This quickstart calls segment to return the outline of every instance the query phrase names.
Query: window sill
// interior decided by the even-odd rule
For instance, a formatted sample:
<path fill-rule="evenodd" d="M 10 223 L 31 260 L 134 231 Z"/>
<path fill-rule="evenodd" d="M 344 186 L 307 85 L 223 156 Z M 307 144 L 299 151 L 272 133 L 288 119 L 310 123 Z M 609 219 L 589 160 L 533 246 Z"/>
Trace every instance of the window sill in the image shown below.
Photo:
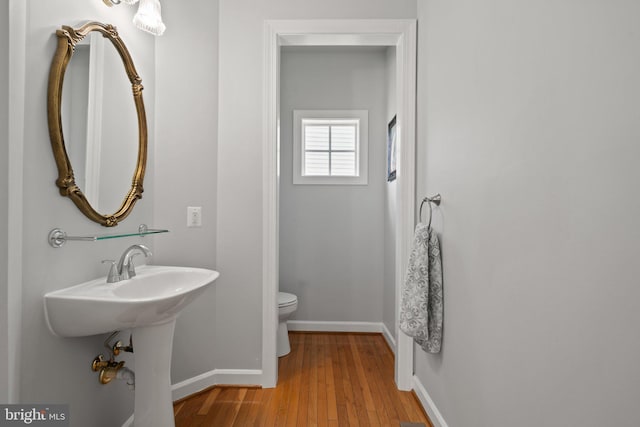
<path fill-rule="evenodd" d="M 367 178 L 362 176 L 358 177 L 338 176 L 294 176 L 293 183 L 295 185 L 368 185 Z"/>

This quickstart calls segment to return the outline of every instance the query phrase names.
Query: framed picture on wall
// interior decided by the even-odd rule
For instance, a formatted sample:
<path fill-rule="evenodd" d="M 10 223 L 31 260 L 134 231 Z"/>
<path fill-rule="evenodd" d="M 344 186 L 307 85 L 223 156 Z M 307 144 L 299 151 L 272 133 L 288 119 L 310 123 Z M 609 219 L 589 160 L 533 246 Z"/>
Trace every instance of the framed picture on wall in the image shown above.
<path fill-rule="evenodd" d="M 396 116 L 394 116 L 388 125 L 387 146 L 387 182 L 395 181 L 396 177 Z"/>

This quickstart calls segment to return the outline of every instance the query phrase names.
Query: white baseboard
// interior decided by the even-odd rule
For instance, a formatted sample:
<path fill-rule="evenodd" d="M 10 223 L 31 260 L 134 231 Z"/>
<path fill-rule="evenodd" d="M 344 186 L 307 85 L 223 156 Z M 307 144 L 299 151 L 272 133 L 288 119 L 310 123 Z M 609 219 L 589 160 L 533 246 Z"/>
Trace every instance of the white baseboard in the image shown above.
<path fill-rule="evenodd" d="M 172 385 L 172 396 L 174 401 L 178 400 L 219 384 L 248 385 L 258 385 L 262 384 L 262 370 L 232 369 L 215 369 L 210 371 Z"/>
<path fill-rule="evenodd" d="M 395 356 L 396 350 L 396 342 L 394 337 L 384 323 L 382 323 L 382 333 L 384 338 L 394 354 Z"/>
<path fill-rule="evenodd" d="M 413 389 L 418 397 L 420 402 L 430 419 L 434 427 L 448 427 L 448 426 L 442 415 L 431 398 L 423 385 L 417 376 L 413 375 Z"/>
<path fill-rule="evenodd" d="M 290 320 L 287 323 L 288 330 L 293 331 L 320 332 L 353 332 L 376 333 L 382 333 L 382 323 L 378 322 L 369 322 L 347 321 L 343 322 L 339 321 L 316 321 Z"/>

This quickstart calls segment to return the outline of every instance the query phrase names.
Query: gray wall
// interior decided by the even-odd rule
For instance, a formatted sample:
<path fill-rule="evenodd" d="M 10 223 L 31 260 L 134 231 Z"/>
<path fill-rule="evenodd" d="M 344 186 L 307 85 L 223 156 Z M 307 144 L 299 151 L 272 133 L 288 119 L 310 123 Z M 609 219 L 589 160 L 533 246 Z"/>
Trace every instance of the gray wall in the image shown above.
<path fill-rule="evenodd" d="M 383 308 L 382 312 L 384 324 L 395 341 L 396 338 L 395 316 L 396 306 L 396 284 L 395 265 L 396 259 L 395 255 L 396 233 L 396 194 L 397 180 L 385 183 L 384 198 L 384 246 L 385 250 L 384 267 Z M 387 47 L 385 55 L 387 102 L 385 116 L 387 125 L 396 114 L 397 83 L 396 78 L 396 47 Z M 387 174 L 387 162 L 386 143 L 387 127 L 385 131 L 383 168 L 383 176 Z"/>
<path fill-rule="evenodd" d="M 8 234 L 8 143 L 8 124 L 9 104 L 8 97 L 9 87 L 8 83 L 9 69 L 9 60 L 0 61 L 0 100 L 4 100 L 0 105 L 0 153 L 0 286 L 0 342 L 7 343 L 8 337 L 8 314 L 7 310 L 8 296 L 7 264 L 8 250 L 7 240 Z M 9 1 L 0 2 L 0 57 L 9 59 Z M 8 402 L 8 348 L 6 345 L 0 348 L 0 402 Z"/>
<path fill-rule="evenodd" d="M 247 0 L 220 0 L 219 77 L 218 206 L 217 263 L 221 276 L 216 286 L 216 326 L 217 348 L 216 357 L 220 368 L 260 368 L 262 320 L 262 132 L 263 87 L 262 70 L 263 46 L 263 19 L 379 18 L 416 18 L 416 0 L 406 0 L 391 2 L 382 0 L 324 1 L 273 0 L 262 2 Z"/>
<path fill-rule="evenodd" d="M 112 426 L 122 424 L 133 411 L 133 394 L 121 381 L 105 386 L 99 384 L 95 373 L 89 369 L 90 362 L 99 353 L 104 353 L 103 336 L 67 339 L 55 337 L 48 330 L 44 319 L 42 295 L 48 291 L 62 288 L 103 275 L 106 271 L 100 260 L 117 257 L 129 244 L 142 240 L 153 248 L 153 238 L 135 239 L 130 238 L 100 242 L 70 242 L 61 249 L 50 248 L 45 237 L 52 228 L 59 227 L 71 234 L 89 234 L 125 230 L 136 230 L 139 223 L 153 224 L 153 176 L 150 172 L 145 182 L 144 198 L 138 202 L 134 211 L 116 230 L 104 228 L 86 219 L 67 198 L 61 197 L 54 183 L 57 173 L 50 146 L 47 124 L 46 105 L 48 72 L 56 45 L 55 30 L 64 24 L 79 25 L 89 18 L 115 24 L 130 51 L 145 87 L 144 97 L 147 108 L 151 151 L 154 139 L 153 131 L 155 71 L 154 38 L 134 28 L 131 23 L 135 8 L 108 8 L 101 2 L 63 0 L 53 3 L 47 0 L 30 0 L 27 6 L 26 50 L 24 162 L 23 297 L 23 313 L 21 361 L 21 402 L 67 403 L 71 405 L 72 426 Z M 137 149 L 137 141 L 132 141 L 130 149 Z M 126 358 L 129 366 L 135 368 L 133 361 Z"/>
<path fill-rule="evenodd" d="M 384 221 L 386 82 L 386 57 L 384 48 L 344 48 L 309 47 L 305 48 L 283 48 L 281 56 L 280 187 L 280 290 L 298 295 L 298 309 L 291 319 L 323 321 L 359 321 L 382 322 L 383 281 L 385 262 Z M 368 185 L 293 185 L 293 111 L 297 109 L 324 110 L 353 109 L 368 110 L 369 140 Z"/>
<path fill-rule="evenodd" d="M 442 235 L 445 292 L 444 339 L 441 355 L 429 355 L 417 350 L 416 371 L 450 427 L 604 426 L 630 427 L 637 425 L 637 406 L 640 399 L 640 333 L 640 290 L 638 278 L 640 200 L 638 196 L 640 145 L 640 69 L 638 21 L 640 3 L 627 1 L 595 2 L 564 0 L 554 2 L 461 0 L 455 2 L 419 1 L 419 122 L 418 195 L 442 193 L 443 204 L 434 217 L 434 225 Z"/>
<path fill-rule="evenodd" d="M 218 5 L 216 1 L 192 1 L 187 4 L 179 0 L 162 1 L 162 9 L 168 30 L 156 40 L 157 95 L 157 114 L 154 176 L 157 185 L 154 195 L 154 214 L 157 227 L 167 227 L 172 232 L 157 239 L 154 262 L 166 265 L 183 265 L 216 269 L 217 108 L 218 20 Z M 214 369 L 215 365 L 213 354 L 217 345 L 215 334 L 215 319 L 216 283 L 183 312 L 176 325 L 172 363 L 172 382 L 176 383 Z M 187 206 L 202 206 L 202 228 L 186 228 Z"/>

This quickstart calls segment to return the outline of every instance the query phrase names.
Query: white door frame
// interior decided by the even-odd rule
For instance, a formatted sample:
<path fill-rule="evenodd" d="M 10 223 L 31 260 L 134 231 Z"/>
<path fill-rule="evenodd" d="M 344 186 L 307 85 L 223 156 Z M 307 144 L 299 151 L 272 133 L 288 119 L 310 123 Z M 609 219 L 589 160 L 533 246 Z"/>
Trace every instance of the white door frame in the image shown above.
<path fill-rule="evenodd" d="M 396 303 L 395 326 L 396 335 L 395 380 L 399 389 L 408 390 L 412 389 L 413 367 L 413 340 L 399 330 L 400 287 L 403 282 L 405 265 L 411 246 L 415 218 L 416 82 L 416 20 L 270 20 L 265 22 L 264 33 L 263 191 L 263 308 L 262 359 L 263 387 L 275 387 L 277 380 L 276 333 L 277 329 L 278 257 L 278 160 L 279 128 L 280 50 L 281 46 L 347 45 L 352 46 L 396 46 L 397 121 L 397 198 L 396 202 L 397 224 L 395 248 L 396 252 L 395 278 L 396 286 Z"/>
<path fill-rule="evenodd" d="M 0 281 L 0 285 L 6 284 L 6 295 L 4 288 L 0 293 L 5 298 L 0 309 L 0 335 L 6 340 L 0 353 L 0 378 L 7 379 L 6 384 L 1 383 L 0 402 L 7 403 L 19 403 L 20 393 L 22 310 L 23 237 L 23 194 L 24 142 L 26 53 L 27 21 L 27 2 L 20 0 L 10 0 L 9 5 L 9 74 L 9 95 L 6 101 L 9 105 L 8 146 L 8 167 L 7 180 L 8 190 L 7 213 L 7 271 Z"/>

